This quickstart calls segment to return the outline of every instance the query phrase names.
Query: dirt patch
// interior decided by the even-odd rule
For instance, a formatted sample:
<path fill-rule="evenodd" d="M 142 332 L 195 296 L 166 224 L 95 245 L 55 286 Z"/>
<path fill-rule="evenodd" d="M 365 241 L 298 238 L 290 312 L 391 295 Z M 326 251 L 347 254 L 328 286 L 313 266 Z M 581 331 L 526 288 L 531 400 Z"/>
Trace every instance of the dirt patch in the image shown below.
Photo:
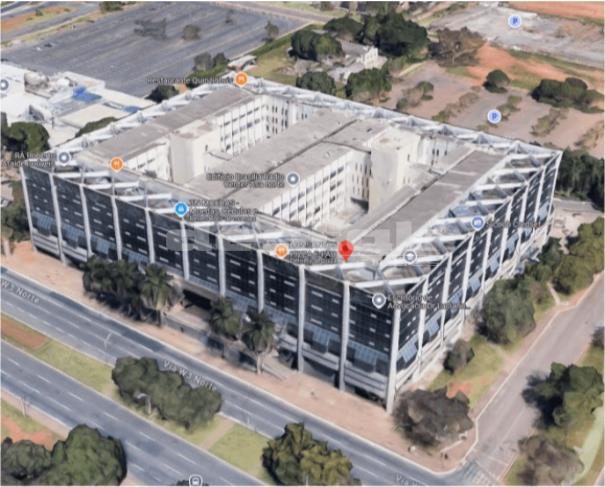
<path fill-rule="evenodd" d="M 1 30 L 6 33 L 14 31 L 37 19 L 46 20 L 47 18 L 71 11 L 70 7 L 49 7 L 39 10 L 43 15 L 38 15 L 34 12 L 13 16 L 5 19 L 1 21 Z"/>
<path fill-rule="evenodd" d="M 558 16 L 573 18 L 587 18 L 599 20 L 603 20 L 605 16 L 604 2 L 579 1 L 569 2 L 562 1 L 560 2 L 514 2 L 509 5 L 517 9 Z"/>
<path fill-rule="evenodd" d="M 33 350 L 38 350 L 48 341 L 47 337 L 32 330 L 26 329 L 11 319 L 3 316 L 0 321 L 1 332 L 2 338 L 7 338 L 14 341 L 28 349 Z"/>
<path fill-rule="evenodd" d="M 459 392 L 465 394 L 468 398 L 472 391 L 472 384 L 468 382 L 452 382 L 448 388 L 447 394 L 450 398 L 455 396 Z"/>
<path fill-rule="evenodd" d="M 466 68 L 469 74 L 475 79 L 483 82 L 489 72 L 495 69 L 500 69 L 507 73 L 512 80 L 527 81 L 534 81 L 536 86 L 541 79 L 553 79 L 561 81 L 570 76 L 570 72 L 547 63 L 531 56 L 526 59 L 514 56 L 506 50 L 486 43 L 478 52 L 479 65 Z M 603 83 L 603 72 L 588 68 L 583 70 L 576 66 L 577 75 L 583 78 L 593 88 L 601 90 Z"/>
<path fill-rule="evenodd" d="M 29 440 L 37 444 L 40 444 L 51 450 L 57 439 L 55 435 L 49 431 L 27 432 L 22 429 L 14 420 L 3 416 L 1 422 L 3 431 L 5 431 L 10 438 L 15 442 L 22 440 Z"/>

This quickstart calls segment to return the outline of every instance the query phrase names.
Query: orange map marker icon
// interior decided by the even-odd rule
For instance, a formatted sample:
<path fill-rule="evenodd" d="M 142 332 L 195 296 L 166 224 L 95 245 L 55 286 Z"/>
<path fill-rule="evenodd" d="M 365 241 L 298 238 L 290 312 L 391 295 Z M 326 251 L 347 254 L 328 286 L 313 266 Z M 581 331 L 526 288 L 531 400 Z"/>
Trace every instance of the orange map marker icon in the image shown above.
<path fill-rule="evenodd" d="M 288 255 L 289 251 L 288 246 L 285 244 L 277 244 L 275 248 L 275 253 L 278 257 L 283 258 L 284 258 Z"/>
<path fill-rule="evenodd" d="M 241 88 L 245 86 L 248 82 L 248 76 L 245 72 L 241 71 L 237 73 L 236 74 L 234 78 L 234 84 L 239 87 Z"/>
<path fill-rule="evenodd" d="M 111 159 L 110 164 L 112 170 L 116 172 L 118 172 L 122 170 L 124 166 L 124 164 L 123 160 L 119 157 L 115 157 Z"/>

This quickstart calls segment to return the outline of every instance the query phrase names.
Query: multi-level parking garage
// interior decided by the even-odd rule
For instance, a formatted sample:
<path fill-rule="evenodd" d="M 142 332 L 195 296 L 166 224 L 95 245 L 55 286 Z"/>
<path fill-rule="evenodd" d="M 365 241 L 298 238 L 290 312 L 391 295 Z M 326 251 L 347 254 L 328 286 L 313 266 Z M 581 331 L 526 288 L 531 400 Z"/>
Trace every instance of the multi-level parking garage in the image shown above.
<path fill-rule="evenodd" d="M 496 280 L 513 272 L 522 258 L 544 244 L 552 212 L 553 193 L 561 152 L 264 81 L 252 80 L 242 90 L 220 84 L 200 87 L 56 149 L 59 162 L 51 168 L 30 164 L 22 168 L 33 245 L 66 260 L 84 261 L 91 256 L 163 265 L 187 291 L 210 298 L 227 297 L 240 309 L 265 310 L 278 324 L 278 348 L 299 369 L 322 375 L 340 388 L 380 397 L 390 410 L 397 389 L 420 374 L 459 333 L 466 315 Z M 115 141 L 120 137 L 131 150 L 133 139 L 140 143 L 132 158 L 157 164 L 158 160 L 141 154 L 164 143 L 162 169 L 173 175 L 187 166 L 189 180 L 173 182 L 130 170 L 111 171 L 108 158 L 121 156 L 129 168 L 129 157 Z M 231 141 L 237 132 L 248 131 L 237 152 L 226 150 L 226 118 L 230 119 Z M 347 262 L 333 256 L 339 240 L 345 238 L 354 243 L 355 251 Z M 190 214 L 180 219 L 173 210 L 180 200 L 189 203 Z M 290 246 L 290 255 L 279 258 L 273 250 L 279 242 Z M 388 301 L 380 308 L 371 299 L 381 293 Z M 285 181 L 290 173 L 298 174 L 294 185 Z M 245 209 L 248 213 L 229 212 L 225 208 Z M 267 181 L 282 183 L 262 186 Z"/>

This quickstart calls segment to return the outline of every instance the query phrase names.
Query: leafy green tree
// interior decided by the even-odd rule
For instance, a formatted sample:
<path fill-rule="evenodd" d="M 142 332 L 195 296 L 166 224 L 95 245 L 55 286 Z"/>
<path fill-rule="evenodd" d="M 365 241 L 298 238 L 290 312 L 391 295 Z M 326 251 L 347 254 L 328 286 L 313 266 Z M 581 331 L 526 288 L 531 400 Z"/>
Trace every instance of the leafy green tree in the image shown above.
<path fill-rule="evenodd" d="M 3 135 L 3 142 L 7 149 L 12 152 L 18 152 L 41 153 L 47 151 L 50 147 L 48 143 L 49 135 L 45 128 L 41 124 L 34 122 L 15 122 L 9 126 Z"/>
<path fill-rule="evenodd" d="M 568 429 L 572 427 L 591 415 L 595 409 L 603 405 L 603 376 L 593 367 L 579 367 L 573 364 L 568 366 L 558 363 L 552 363 L 550 374 L 544 381 L 531 385 L 525 393 L 532 399 L 541 411 L 543 420 L 546 425 L 553 424 Z"/>
<path fill-rule="evenodd" d="M 40 485 L 119 485 L 126 475 L 126 456 L 120 441 L 111 437 L 105 437 L 97 430 L 84 425 L 79 425 L 71 430 L 66 440 L 56 442 L 51 452 L 41 445 L 25 440 L 14 443 L 9 437 L 2 442 L 2 485 L 13 484 Z"/>
<path fill-rule="evenodd" d="M 589 199 L 598 208 L 603 209 L 604 199 L 604 193 L 603 186 L 605 162 L 603 158 L 596 158 L 584 151 L 573 151 L 567 148 L 563 154 L 560 165 L 556 185 L 557 192 L 568 196 L 572 195 L 582 199 Z"/>
<path fill-rule="evenodd" d="M 484 83 L 484 87 L 489 91 L 495 93 L 505 93 L 511 81 L 509 77 L 501 69 L 497 69 L 492 71 L 488 74 Z"/>
<path fill-rule="evenodd" d="M 191 431 L 211 420 L 220 409 L 222 405 L 222 395 L 210 385 L 193 388 L 185 382 L 183 376 L 175 371 L 160 371 L 156 359 L 145 357 L 138 359 L 131 357 L 122 357 L 117 360 L 112 373 L 112 379 L 117 386 L 121 397 L 129 404 L 143 405 L 147 406 L 149 414 L 154 407 L 163 419 L 174 421 Z"/>
<path fill-rule="evenodd" d="M 302 88 L 309 90 L 322 92 L 333 96 L 336 92 L 336 86 L 334 80 L 325 71 L 321 71 L 312 72 L 308 71 L 303 76 L 296 79 L 296 86 Z"/>
<path fill-rule="evenodd" d="M 526 459 L 523 468 L 519 474 L 519 478 L 528 485 L 571 485 L 574 479 L 582 470 L 583 466 L 576 452 L 544 434 L 539 434 L 520 440 L 520 450 Z"/>
<path fill-rule="evenodd" d="M 321 34 L 308 30 L 299 30 L 293 34 L 291 41 L 292 51 L 298 58 L 314 60 L 320 62 L 328 58 L 341 57 L 343 53 L 341 44 L 329 34 Z"/>
<path fill-rule="evenodd" d="M 474 351 L 469 342 L 459 339 L 455 343 L 452 349 L 448 351 L 444 364 L 444 368 L 452 373 L 455 373 L 463 368 L 471 361 L 474 356 Z"/>
<path fill-rule="evenodd" d="M 588 112 L 602 111 L 595 105 L 603 99 L 603 95 L 595 90 L 589 90 L 585 82 L 577 78 L 567 78 L 564 82 L 550 79 L 543 79 L 537 87 L 532 91 L 531 95 L 536 101 L 549 104 L 556 107 L 573 107 L 581 111 Z"/>
<path fill-rule="evenodd" d="M 403 15 L 394 11 L 390 11 L 385 15 L 379 18 L 379 26 L 374 37 L 375 39 L 375 44 L 382 52 L 391 56 L 407 56 L 408 58 L 423 59 L 426 55 L 426 50 L 428 46 L 428 37 L 427 30 L 423 27 L 409 20 L 406 20 Z"/>
<path fill-rule="evenodd" d="M 285 431 L 282 436 L 269 441 L 267 446 L 263 451 L 263 463 L 277 482 L 282 485 L 352 485 L 360 483 L 351 476 L 352 465 L 349 459 L 339 450 L 330 450 L 326 442 L 314 439 L 312 435 L 305 427 L 303 423 L 285 425 Z"/>
<path fill-rule="evenodd" d="M 524 281 L 515 279 L 498 280 L 485 297 L 483 311 L 483 322 L 480 331 L 491 341 L 502 344 L 514 343 L 519 338 L 525 336 L 535 328 L 534 309 L 530 293 Z"/>
<path fill-rule="evenodd" d="M 177 290 L 171 284 L 172 276 L 168 275 L 165 269 L 159 266 L 151 264 L 146 267 L 143 279 L 140 283 L 140 295 L 143 305 L 148 309 L 152 310 L 160 324 L 162 323 L 162 317 L 164 312 L 178 301 L 180 296 Z"/>
<path fill-rule="evenodd" d="M 75 135 L 76 138 L 88 133 L 101 129 L 105 127 L 113 122 L 117 121 L 117 119 L 113 117 L 106 117 L 99 120 L 86 123 Z"/>
<path fill-rule="evenodd" d="M 440 64 L 446 66 L 460 66 L 477 64 L 476 56 L 479 49 L 485 44 L 485 40 L 477 33 L 472 32 L 465 27 L 459 30 L 442 29 L 437 32 L 438 42 L 431 44 L 429 49 L 432 57 Z"/>
<path fill-rule="evenodd" d="M 23 483 L 28 483 L 38 478 L 42 473 L 50 468 L 52 464 L 50 452 L 43 446 L 28 440 L 24 440 L 14 443 L 9 436 L 2 441 L 1 456 L 2 485 L 7 485 Z"/>
<path fill-rule="evenodd" d="M 241 321 L 239 313 L 234 309 L 230 299 L 220 298 L 212 303 L 211 316 L 209 323 L 212 331 L 218 335 L 233 340 L 238 339 L 241 331 Z"/>
<path fill-rule="evenodd" d="M 157 85 L 151 92 L 147 97 L 148 99 L 153 101 L 157 103 L 160 103 L 173 97 L 179 94 L 178 90 L 172 85 Z"/>
<path fill-rule="evenodd" d="M 29 226 L 21 181 L 11 181 L 13 201 L 0 212 L 0 217 L 2 233 L 2 237 L 7 239 L 12 242 L 17 242 L 29 239 Z"/>
<path fill-rule="evenodd" d="M 401 398 L 394 415 L 396 426 L 404 435 L 414 443 L 424 447 L 433 447 L 446 442 L 455 441 L 459 435 L 472 428 L 473 423 L 469 416 L 469 402 L 467 397 L 460 392 L 453 398 L 448 398 L 446 387 L 433 391 L 428 391 L 420 389 L 405 392 Z"/>
<path fill-rule="evenodd" d="M 256 355 L 256 364 L 257 372 L 260 373 L 262 368 L 262 357 L 271 350 L 273 346 L 274 338 L 275 325 L 264 312 L 256 313 L 250 313 L 250 322 L 247 326 L 242 334 L 242 340 L 248 349 Z"/>
<path fill-rule="evenodd" d="M 348 98 L 358 101 L 365 101 L 382 96 L 390 91 L 392 87 L 386 70 L 373 68 L 374 69 L 365 69 L 357 73 L 354 73 L 349 76 L 345 89 Z"/>
<path fill-rule="evenodd" d="M 357 38 L 363 30 L 363 24 L 346 15 L 345 17 L 341 17 L 332 19 L 325 24 L 324 29 L 333 33 L 344 39 L 351 41 Z"/>
<path fill-rule="evenodd" d="M 270 42 L 274 40 L 278 37 L 279 33 L 279 29 L 277 25 L 274 24 L 267 20 L 267 24 L 265 26 L 265 30 L 266 34 L 265 38 L 266 42 Z"/>
<path fill-rule="evenodd" d="M 556 290 L 566 294 L 572 294 L 589 286 L 592 281 L 593 274 L 589 266 L 583 259 L 572 255 L 564 255 L 555 275 L 553 283 Z"/>
<path fill-rule="evenodd" d="M 125 6 L 125 2 L 121 1 L 103 1 L 99 3 L 100 12 L 105 13 L 124 10 L 123 9 L 124 4 Z"/>
<path fill-rule="evenodd" d="M 58 441 L 54 446 L 52 452 L 52 465 L 50 469 L 43 473 L 36 483 L 52 485 L 119 485 L 126 475 L 126 456 L 122 445 L 120 441 L 111 437 L 105 437 L 97 430 L 84 425 L 80 425 L 72 429 L 65 441 Z"/>

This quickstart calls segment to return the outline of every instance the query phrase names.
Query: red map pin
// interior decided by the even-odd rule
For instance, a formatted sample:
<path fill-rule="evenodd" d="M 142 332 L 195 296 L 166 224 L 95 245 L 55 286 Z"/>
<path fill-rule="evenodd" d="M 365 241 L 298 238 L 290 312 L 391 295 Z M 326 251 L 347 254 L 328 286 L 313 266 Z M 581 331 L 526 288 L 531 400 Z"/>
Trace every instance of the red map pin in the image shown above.
<path fill-rule="evenodd" d="M 354 250 L 354 246 L 353 245 L 350 241 L 346 240 L 341 240 L 343 241 L 340 241 L 338 246 L 338 250 L 340 254 L 347 263 L 350 256 L 351 256 Z"/>

